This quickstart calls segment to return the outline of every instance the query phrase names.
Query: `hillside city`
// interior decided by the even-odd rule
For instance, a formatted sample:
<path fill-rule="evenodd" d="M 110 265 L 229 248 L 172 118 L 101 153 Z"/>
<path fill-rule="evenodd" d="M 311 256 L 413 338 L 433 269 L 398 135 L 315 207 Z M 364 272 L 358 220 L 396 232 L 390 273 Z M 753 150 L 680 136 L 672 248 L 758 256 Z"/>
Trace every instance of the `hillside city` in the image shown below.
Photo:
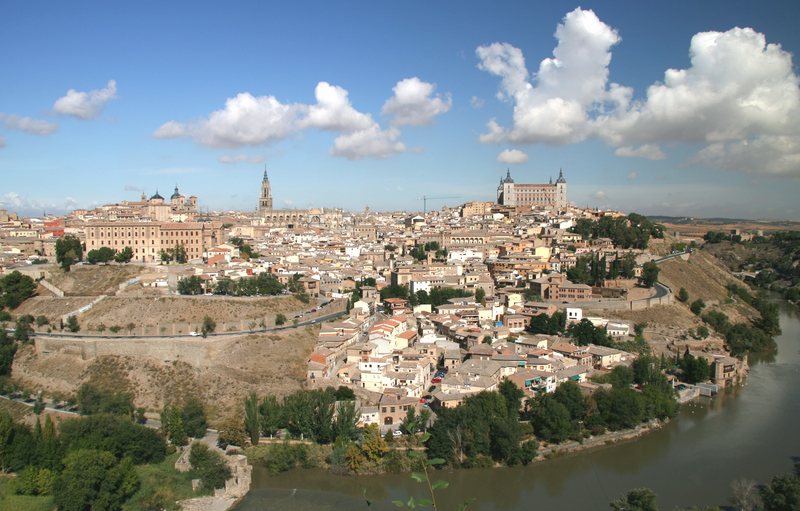
<path fill-rule="evenodd" d="M 214 483 L 216 497 L 230 504 L 249 490 L 252 450 L 245 459 L 237 450 L 249 443 L 254 449 L 272 435 L 334 446 L 319 466 L 351 473 L 383 473 L 391 456 L 369 452 L 370 434 L 390 439 L 429 430 L 428 455 L 462 467 L 525 464 L 567 450 L 640 435 L 676 414 L 678 404 L 742 383 L 748 372 L 748 354 L 778 329 L 768 321 L 776 312 L 735 284 L 738 280 L 706 253 L 707 243 L 764 241 L 764 232 L 673 232 L 641 215 L 577 207 L 567 202 L 567 183 L 562 172 L 547 184 L 517 184 L 508 171 L 497 188 L 496 202 L 468 201 L 456 207 L 429 208 L 425 197 L 422 213 L 273 208 L 272 188 L 265 170 L 258 203 L 253 212 L 200 211 L 197 196 L 184 197 L 176 187 L 168 200 L 159 194 L 53 217 L 28 218 L 0 209 L 0 272 L 4 295 L 3 321 L 17 321 L 8 333 L 20 341 L 12 375 L 38 384 L 37 394 L 20 397 L 51 412 L 104 410 L 87 404 L 87 392 L 116 401 L 102 375 L 146 384 L 145 390 L 122 397 L 139 422 L 160 430 L 175 445 L 187 444 L 175 428 L 175 411 L 197 401 L 183 392 L 193 370 L 196 380 L 187 387 L 203 397 L 215 432 L 196 431 L 212 449 L 225 448 L 229 476 Z M 484 445 L 454 439 L 467 419 L 475 421 L 470 436 L 489 424 Z M 177 471 L 196 473 L 188 446 L 174 464 Z M 163 304 L 175 311 L 198 306 L 206 317 L 164 313 Z M 259 351 L 260 338 L 280 343 L 270 356 Z M 129 308 L 132 300 L 154 300 L 145 312 Z M 19 395 L 19 385 L 4 379 L 3 394 Z M 764 319 L 754 327 L 732 327 L 760 314 Z M 95 279 L 94 291 L 88 292 L 73 279 Z M 487 412 L 487 399 L 500 399 L 500 412 Z M 33 283 L 22 297 L 14 295 L 24 278 Z M 65 377 L 70 360 L 85 369 Z M 221 379 L 207 369 L 239 374 Z M 244 427 L 250 437 L 229 437 Z M 217 380 L 200 381 L 201 370 Z M 328 415 L 300 418 L 324 409 Z"/>

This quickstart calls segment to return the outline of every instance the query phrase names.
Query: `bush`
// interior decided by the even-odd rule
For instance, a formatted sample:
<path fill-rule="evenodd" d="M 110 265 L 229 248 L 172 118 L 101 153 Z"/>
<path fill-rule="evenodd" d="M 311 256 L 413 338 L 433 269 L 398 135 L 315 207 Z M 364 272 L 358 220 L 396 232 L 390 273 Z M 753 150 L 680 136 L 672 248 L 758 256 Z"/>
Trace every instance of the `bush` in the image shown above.
<path fill-rule="evenodd" d="M 207 445 L 201 442 L 194 442 L 190 447 L 189 462 L 193 469 L 199 476 L 201 483 L 204 488 L 223 488 L 225 485 L 225 481 L 231 477 L 231 470 L 226 460 L 223 455 L 216 451 L 211 450 Z"/>

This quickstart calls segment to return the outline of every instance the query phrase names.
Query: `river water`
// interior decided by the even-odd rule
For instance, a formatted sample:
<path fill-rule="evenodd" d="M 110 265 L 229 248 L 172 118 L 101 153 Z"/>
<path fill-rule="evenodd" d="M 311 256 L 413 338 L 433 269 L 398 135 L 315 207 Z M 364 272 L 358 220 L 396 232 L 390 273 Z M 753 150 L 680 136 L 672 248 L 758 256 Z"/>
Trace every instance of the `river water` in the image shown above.
<path fill-rule="evenodd" d="M 438 510 L 454 510 L 460 502 L 472 497 L 478 499 L 467 508 L 471 511 L 508 510 L 608 510 L 610 501 L 633 488 L 647 487 L 657 492 L 659 509 L 669 510 L 677 507 L 728 505 L 731 481 L 743 477 L 768 484 L 774 476 L 789 472 L 800 458 L 800 316 L 798 309 L 780 300 L 782 335 L 777 338 L 778 354 L 751 358 L 751 370 L 745 384 L 726 390 L 713 398 L 702 398 L 683 405 L 679 416 L 663 428 L 634 440 L 568 455 L 549 461 L 507 469 L 477 469 L 436 472 L 434 478 L 450 481 L 450 487 L 436 492 Z M 367 509 L 360 488 L 366 488 L 368 497 L 377 501 L 371 509 L 398 509 L 390 501 L 409 497 L 428 498 L 426 486 L 410 480 L 408 474 L 348 477 L 336 476 L 320 469 L 297 469 L 271 478 L 262 467 L 255 466 L 250 493 L 237 506 L 235 511 L 334 510 Z"/>

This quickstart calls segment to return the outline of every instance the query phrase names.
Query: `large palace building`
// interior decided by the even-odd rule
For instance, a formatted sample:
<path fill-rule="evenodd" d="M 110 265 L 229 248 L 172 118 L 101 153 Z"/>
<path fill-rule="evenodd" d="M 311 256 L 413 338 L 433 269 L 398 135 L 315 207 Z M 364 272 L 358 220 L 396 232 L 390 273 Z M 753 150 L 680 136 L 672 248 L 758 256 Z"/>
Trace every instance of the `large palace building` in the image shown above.
<path fill-rule="evenodd" d="M 318 228 L 339 228 L 346 222 L 344 211 L 338 208 L 330 209 L 319 208 L 305 209 L 283 209 L 277 210 L 273 208 L 273 200 L 267 172 L 265 167 L 258 207 L 253 224 L 277 228 L 303 228 L 307 227 Z"/>
<path fill-rule="evenodd" d="M 526 207 L 562 210 L 567 209 L 567 184 L 560 169 L 559 176 L 555 184 L 550 180 L 550 184 L 516 184 L 512 178 L 508 169 L 506 179 L 501 178 L 497 191 L 497 203 L 509 207 L 528 206 Z"/>

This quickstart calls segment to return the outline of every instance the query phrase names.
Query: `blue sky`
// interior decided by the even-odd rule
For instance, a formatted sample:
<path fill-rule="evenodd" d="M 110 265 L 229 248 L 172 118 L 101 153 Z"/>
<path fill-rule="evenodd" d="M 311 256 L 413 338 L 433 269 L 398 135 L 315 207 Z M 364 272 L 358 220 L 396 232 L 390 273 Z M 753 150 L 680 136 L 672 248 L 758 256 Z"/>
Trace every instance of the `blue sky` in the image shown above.
<path fill-rule="evenodd" d="M 493 200 L 499 178 L 509 167 L 516 182 L 543 183 L 563 169 L 570 203 L 649 214 L 800 219 L 800 93 L 796 55 L 800 46 L 798 1 L 761 1 L 598 2 L 578 4 L 558 1 L 498 2 L 232 2 L 43 3 L 15 2 L 5 5 L 0 28 L 0 206 L 28 216 L 137 199 L 141 193 L 171 193 L 176 183 L 184 195 L 197 194 L 201 207 L 216 210 L 253 210 L 266 163 L 276 207 L 340 207 L 353 211 L 421 210 L 418 197 L 458 196 L 429 202 L 429 209 L 474 200 Z"/>

